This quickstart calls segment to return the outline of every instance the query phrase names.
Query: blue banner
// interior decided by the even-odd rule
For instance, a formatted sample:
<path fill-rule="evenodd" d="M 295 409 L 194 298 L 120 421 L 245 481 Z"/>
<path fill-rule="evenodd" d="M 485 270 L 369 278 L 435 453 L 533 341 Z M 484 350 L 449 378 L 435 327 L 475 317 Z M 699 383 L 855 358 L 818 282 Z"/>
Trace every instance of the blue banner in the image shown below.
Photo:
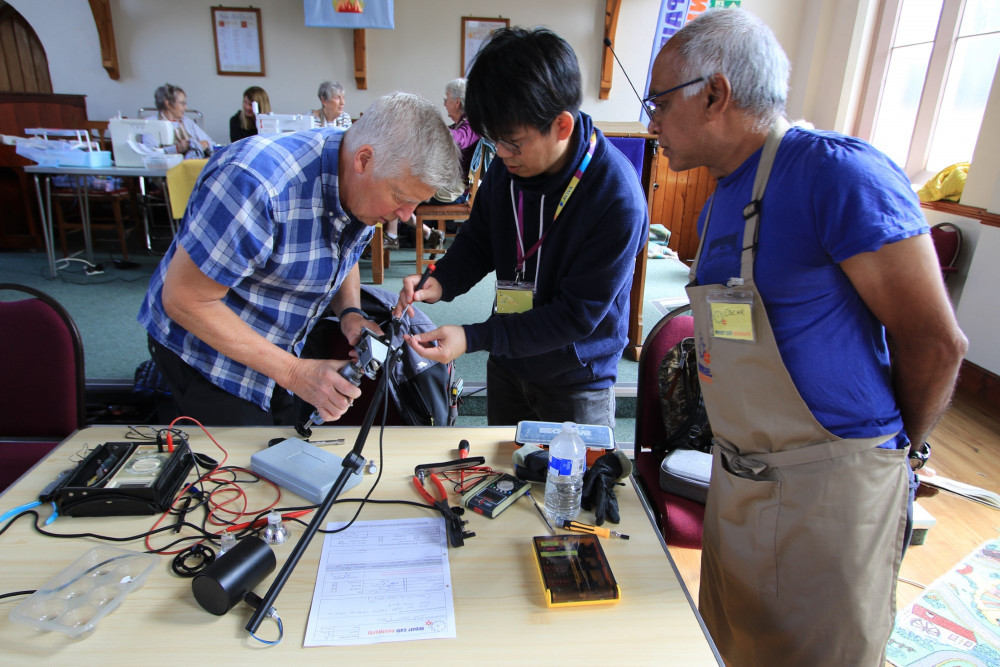
<path fill-rule="evenodd" d="M 303 0 L 304 4 L 305 25 L 313 27 L 329 27 L 359 29 L 369 28 L 384 29 L 394 29 L 394 7 L 393 0 Z"/>
<path fill-rule="evenodd" d="M 653 65 L 657 55 L 670 38 L 684 26 L 688 21 L 692 20 L 709 8 L 716 7 L 740 7 L 740 0 L 661 0 L 661 6 L 657 19 L 657 25 L 653 40 L 645 90 L 648 96 Z M 640 114 L 640 122 L 644 115 Z"/>

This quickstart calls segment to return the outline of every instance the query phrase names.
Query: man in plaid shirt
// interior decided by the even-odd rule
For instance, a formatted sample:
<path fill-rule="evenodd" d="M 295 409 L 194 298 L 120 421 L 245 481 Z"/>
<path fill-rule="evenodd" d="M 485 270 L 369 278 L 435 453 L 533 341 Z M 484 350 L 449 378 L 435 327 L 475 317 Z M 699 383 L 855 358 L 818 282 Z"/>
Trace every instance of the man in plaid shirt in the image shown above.
<path fill-rule="evenodd" d="M 360 310 L 360 276 L 357 262 L 377 223 L 410 216 L 417 204 L 458 180 L 458 151 L 435 105 L 415 95 L 396 93 L 377 100 L 349 130 L 323 128 L 270 137 L 252 137 L 219 151 L 205 166 L 191 196 L 180 230 L 154 275 L 137 319 L 148 331 L 151 353 L 171 390 L 177 413 L 214 425 L 265 425 L 294 423 L 299 409 L 295 396 L 316 408 L 325 421 L 336 420 L 361 392 L 338 373 L 347 361 L 299 358 L 305 340 L 324 310 L 338 315 L 347 342 L 355 346 L 364 327 L 382 333 Z"/>

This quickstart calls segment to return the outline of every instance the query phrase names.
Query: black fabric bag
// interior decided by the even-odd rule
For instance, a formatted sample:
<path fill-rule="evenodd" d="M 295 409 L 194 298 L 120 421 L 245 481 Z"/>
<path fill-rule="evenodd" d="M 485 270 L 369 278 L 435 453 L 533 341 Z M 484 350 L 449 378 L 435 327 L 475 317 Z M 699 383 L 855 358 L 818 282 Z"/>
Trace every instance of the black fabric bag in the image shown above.
<path fill-rule="evenodd" d="M 413 318 L 404 317 L 393 346 L 400 345 L 396 366 L 390 370 L 389 403 L 385 422 L 389 425 L 454 426 L 457 417 L 462 381 L 455 378 L 453 362 L 443 364 L 426 359 L 417 354 L 403 340 L 403 335 L 433 330 L 437 327 L 428 316 L 415 307 Z M 346 359 L 350 349 L 340 330 L 338 319 L 331 313 L 318 321 L 308 336 L 302 357 Z M 360 306 L 368 316 L 386 330 L 399 294 L 377 287 L 362 284 Z M 340 425 L 360 425 L 366 413 L 376 384 L 375 380 L 364 377 L 361 384 L 362 396 L 354 404 L 335 424 Z M 312 406 L 305 405 L 302 415 L 303 419 L 312 412 Z M 374 423 L 381 424 L 381 411 Z"/>
<path fill-rule="evenodd" d="M 700 389 L 697 372 L 696 346 L 693 337 L 684 339 L 666 353 L 659 368 L 658 381 L 662 416 L 667 437 L 665 442 L 656 444 L 653 449 L 659 459 L 676 449 L 691 449 L 708 453 L 712 444 L 712 434 Z"/>

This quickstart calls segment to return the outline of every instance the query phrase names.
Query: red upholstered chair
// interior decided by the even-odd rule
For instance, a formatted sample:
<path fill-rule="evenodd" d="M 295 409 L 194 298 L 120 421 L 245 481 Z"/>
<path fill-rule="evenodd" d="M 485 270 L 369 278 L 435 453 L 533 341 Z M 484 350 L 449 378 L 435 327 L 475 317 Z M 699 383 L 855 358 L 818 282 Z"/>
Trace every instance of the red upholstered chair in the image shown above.
<path fill-rule="evenodd" d="M 85 425 L 84 381 L 84 354 L 80 334 L 70 315 L 61 305 L 45 293 L 23 285 L 0 283 L 0 299 L 12 299 L 11 291 L 20 292 L 20 300 L 0 301 L 0 443 L 0 491 L 11 484 L 69 435 Z"/>
<path fill-rule="evenodd" d="M 663 491 L 659 485 L 660 460 L 650 450 L 651 444 L 666 439 L 659 398 L 658 373 L 663 357 L 675 345 L 685 338 L 693 335 L 693 321 L 688 305 L 675 309 L 661 318 L 645 338 L 639 360 L 635 436 L 635 466 L 638 480 L 656 513 L 660 528 L 667 545 L 690 548 L 701 548 L 705 505 Z"/>
<path fill-rule="evenodd" d="M 939 261 L 944 280 L 958 271 L 956 266 L 962 244 L 962 233 L 960 228 L 952 223 L 945 222 L 934 225 L 931 229 L 931 235 Z"/>

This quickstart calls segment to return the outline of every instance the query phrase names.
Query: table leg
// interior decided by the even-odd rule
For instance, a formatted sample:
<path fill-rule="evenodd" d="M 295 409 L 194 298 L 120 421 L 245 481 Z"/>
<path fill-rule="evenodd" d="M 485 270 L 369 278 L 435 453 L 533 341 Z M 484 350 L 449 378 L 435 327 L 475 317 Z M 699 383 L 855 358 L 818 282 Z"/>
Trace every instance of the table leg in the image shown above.
<path fill-rule="evenodd" d="M 372 267 L 372 279 L 374 284 L 382 284 L 384 279 L 383 246 L 383 229 L 381 224 L 375 225 L 375 233 L 370 243 Z"/>
<path fill-rule="evenodd" d="M 88 177 L 82 176 L 75 180 L 78 203 L 80 207 L 81 225 L 83 230 L 86 259 L 91 265 L 95 264 L 93 249 L 93 244 L 91 233 L 89 203 L 89 198 Z"/>
<path fill-rule="evenodd" d="M 140 176 L 139 179 L 141 208 L 142 212 L 142 219 L 144 230 L 146 248 L 148 252 L 152 252 L 150 229 L 150 225 L 148 215 L 148 211 L 146 203 L 146 194 L 145 177 Z"/>
<path fill-rule="evenodd" d="M 51 213 L 50 182 L 48 175 L 41 175 L 45 180 L 45 194 L 43 197 L 42 187 L 39 174 L 35 174 L 34 179 L 38 198 L 40 215 L 42 219 L 42 232 L 45 245 L 47 259 L 50 271 L 49 280 L 54 279 L 56 275 L 55 256 Z"/>
<path fill-rule="evenodd" d="M 632 286 L 630 292 L 630 312 L 629 317 L 628 340 L 625 351 L 626 355 L 634 361 L 638 361 L 641 352 L 643 327 L 642 317 L 644 302 L 644 288 L 646 276 L 648 242 L 648 238 L 640 253 L 636 258 Z"/>

